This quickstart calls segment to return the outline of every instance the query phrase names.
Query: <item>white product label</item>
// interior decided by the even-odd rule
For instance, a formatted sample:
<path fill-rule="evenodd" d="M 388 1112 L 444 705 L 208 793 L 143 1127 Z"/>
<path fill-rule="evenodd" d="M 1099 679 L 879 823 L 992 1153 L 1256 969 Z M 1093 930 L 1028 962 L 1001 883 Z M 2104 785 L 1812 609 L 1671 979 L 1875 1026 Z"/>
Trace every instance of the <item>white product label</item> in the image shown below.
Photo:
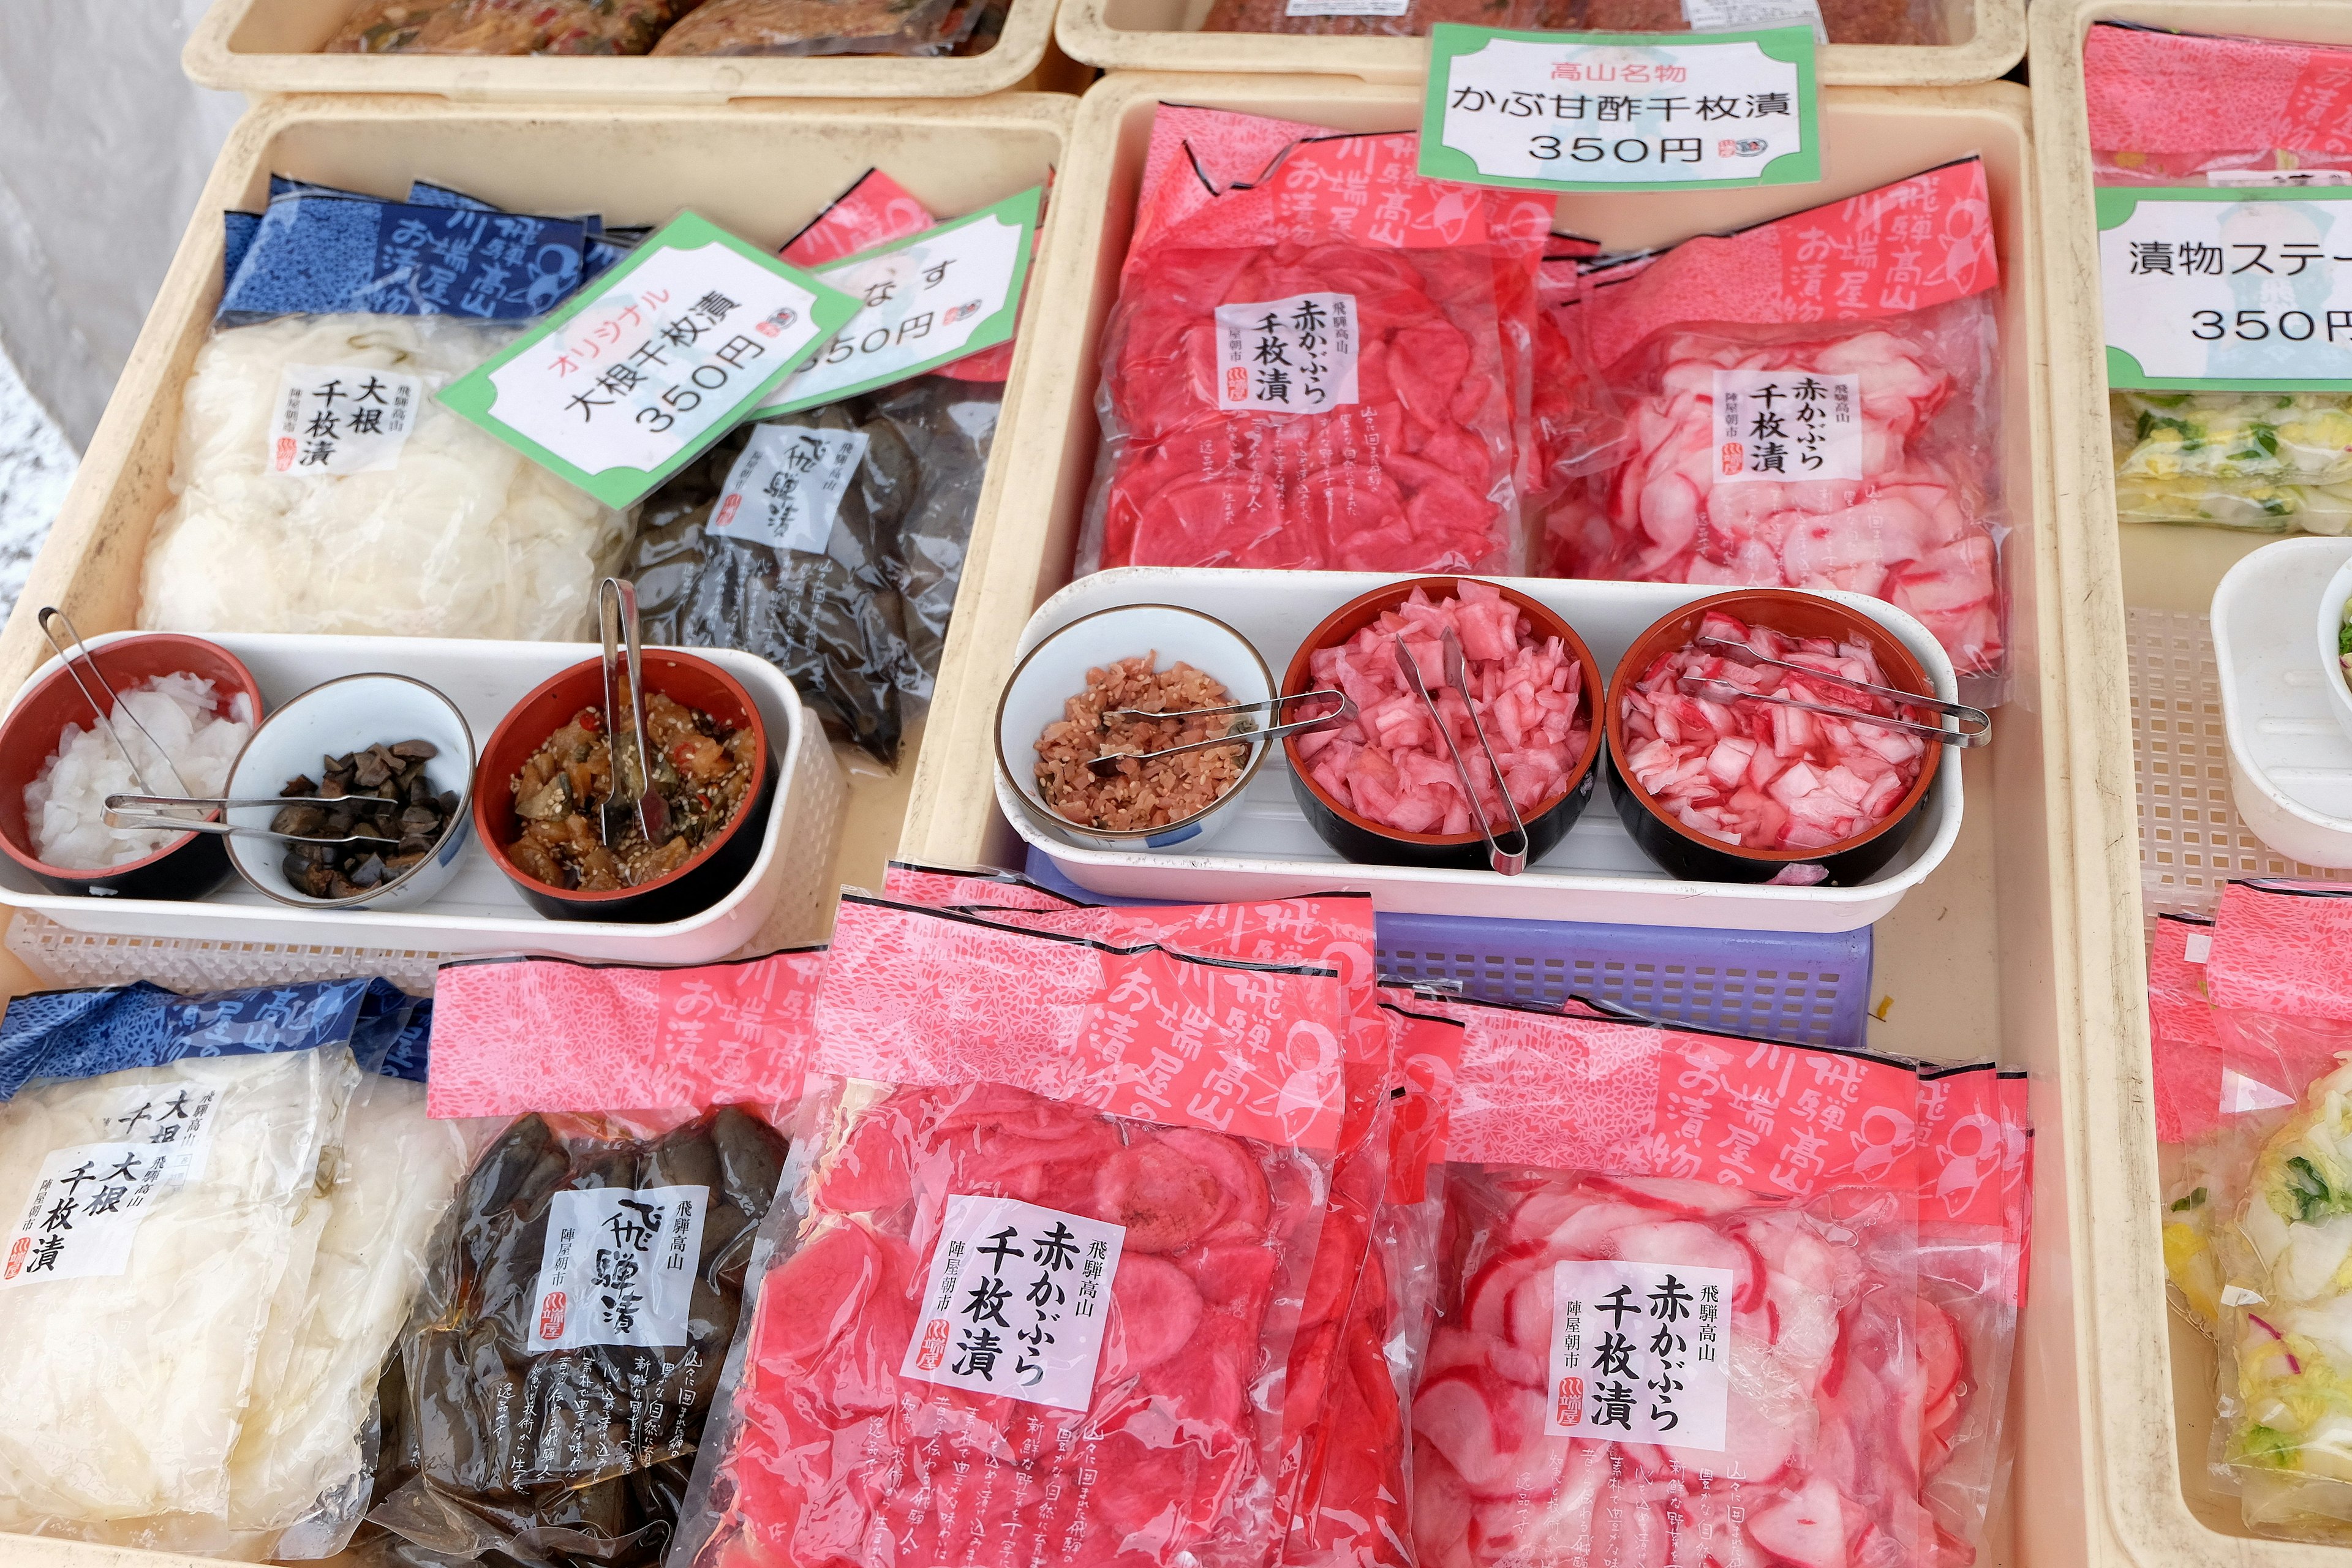
<path fill-rule="evenodd" d="M 698 1268 L 708 1189 L 700 1184 L 648 1189 L 564 1190 L 551 1199 L 530 1349 L 532 1352 L 592 1345 L 677 1346 L 686 1344 L 693 1284 Z"/>
<path fill-rule="evenodd" d="M 900 1371 L 905 1377 L 1071 1410 L 1085 1410 L 1089 1404 L 1126 1227 L 1008 1198 L 951 1195 L 920 1305 L 920 1317 Z"/>
<path fill-rule="evenodd" d="M 200 1179 L 206 1166 L 219 1089 L 178 1083 L 169 1083 L 143 1089 L 126 1089 L 119 1094 L 102 1131 L 118 1141 L 167 1150 L 179 1155 L 175 1179 Z"/>
<path fill-rule="evenodd" d="M 1540 42 L 1512 36 L 1495 37 L 1447 60 L 1438 142 L 1469 162 L 1462 176 L 1501 181 L 1663 186 L 1696 182 L 1762 182 L 1778 159 L 1805 151 L 1806 81 L 1796 62 L 1769 57 L 1753 39 L 1661 39 L 1640 46 L 1582 43 L 1567 35 Z M 1423 173 L 1443 176 L 1446 171 L 1432 163 L 1425 127 Z"/>
<path fill-rule="evenodd" d="M 811 291 L 715 240 L 694 247 L 665 247 L 544 339 L 490 374 L 499 420 L 590 475 L 622 468 L 650 471 L 695 448 L 781 365 L 801 356 L 815 334 Z"/>
<path fill-rule="evenodd" d="M 2334 169 L 2235 169 L 2209 171 L 2206 177 L 2210 185 L 2227 188 L 2322 187 L 2352 185 L 2352 170 Z"/>
<path fill-rule="evenodd" d="M 266 459 L 273 473 L 300 477 L 337 476 L 393 468 L 413 428 L 423 396 L 423 383 L 415 377 L 368 367 L 289 364 L 282 372 Z"/>
<path fill-rule="evenodd" d="M 957 355 L 984 323 L 1004 308 L 1019 265 L 1025 229 L 992 213 L 925 232 L 898 248 L 814 269 L 819 279 L 860 302 L 858 311 L 762 405 L 764 409 L 806 407 L 906 378 L 926 365 Z"/>
<path fill-rule="evenodd" d="M 1713 388 L 1718 458 L 1713 476 L 1716 484 L 1863 479 L 1859 377 L 1791 372 L 1714 371 Z"/>
<path fill-rule="evenodd" d="M 730 473 L 705 531 L 813 554 L 824 552 L 843 495 L 853 481 L 871 441 L 866 433 L 775 424 L 758 425 Z"/>
<path fill-rule="evenodd" d="M 161 1199 L 185 1181 L 194 1145 L 157 1144 L 140 1139 L 83 1144 L 52 1152 L 44 1161 L 25 1205 L 0 1252 L 0 1289 L 31 1284 L 42 1279 L 118 1276 L 125 1272 L 137 1229 Z"/>
<path fill-rule="evenodd" d="M 1229 409 L 1249 408 L 1314 414 L 1357 402 L 1360 324 L 1355 296 L 1343 293 L 1318 293 L 1269 301 L 1221 305 L 1214 311 L 1218 352 L 1219 406 Z"/>
<path fill-rule="evenodd" d="M 1725 1447 L 1734 1272 L 1729 1269 L 1615 1260 L 1584 1260 L 1556 1263 L 1550 1367 L 1553 1397 L 1547 1405 L 1546 1432 L 1550 1435 L 1645 1442 L 1717 1452 Z"/>
<path fill-rule="evenodd" d="M 2320 383 L 2352 386 L 2352 191 L 2109 187 L 2099 192 L 2101 279 L 2110 381 L 2116 385 L 2170 386 L 2212 382 L 2245 388 Z"/>
<path fill-rule="evenodd" d="M 1288 17 L 1353 16 L 1402 17 L 1410 12 L 1411 0 L 1287 0 L 1286 14 Z"/>
<path fill-rule="evenodd" d="M 2194 931 L 2187 936 L 2184 947 L 2184 960 L 2189 963 L 2203 964 L 2209 961 L 2213 937 L 2210 931 Z"/>
<path fill-rule="evenodd" d="M 1829 41 L 1816 0 L 1680 0 L 1686 25 L 1694 31 L 1733 31 L 1794 26 L 1810 26 L 1818 44 L 1826 45 Z"/>

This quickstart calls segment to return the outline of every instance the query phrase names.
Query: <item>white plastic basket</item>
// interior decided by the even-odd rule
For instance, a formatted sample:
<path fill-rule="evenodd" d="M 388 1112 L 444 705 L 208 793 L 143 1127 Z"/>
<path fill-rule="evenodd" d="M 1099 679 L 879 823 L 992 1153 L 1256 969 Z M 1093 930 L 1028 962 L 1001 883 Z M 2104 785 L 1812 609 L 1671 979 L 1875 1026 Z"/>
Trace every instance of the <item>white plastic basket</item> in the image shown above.
<path fill-rule="evenodd" d="M 1491 873 L 1348 863 L 1318 837 L 1293 798 L 1289 766 L 1278 749 L 1251 784 L 1239 817 L 1205 852 L 1078 849 L 1035 826 L 1000 772 L 995 785 L 999 808 L 1016 831 L 1081 886 L 1107 895 L 1206 901 L 1286 897 L 1338 888 L 1368 889 L 1382 912 L 1492 917 L 1506 899 L 1510 918 L 1725 930 L 1833 932 L 1855 930 L 1884 916 L 1943 862 L 1961 831 L 1963 784 L 1957 754 L 1945 758 L 1907 846 L 1860 887 L 1777 887 L 1674 880 L 1643 855 L 1618 818 L 1604 784 L 1558 847 L 1507 882 Z M 1285 668 L 1301 642 L 1325 616 L 1394 574 L 1193 569 L 1141 566 L 1113 569 L 1077 580 L 1041 605 L 1022 634 L 1016 658 L 1058 628 L 1097 610 L 1131 604 L 1172 604 L 1213 614 L 1248 637 L 1275 670 Z M 1710 586 L 1540 579 L 1503 579 L 1566 618 L 1589 646 L 1605 676 L 1635 637 L 1672 610 L 1720 591 Z M 1882 623 L 1917 657 L 1942 699 L 1955 700 L 1956 681 L 1948 656 L 1917 620 L 1883 602 L 1842 593 L 1831 596 Z"/>

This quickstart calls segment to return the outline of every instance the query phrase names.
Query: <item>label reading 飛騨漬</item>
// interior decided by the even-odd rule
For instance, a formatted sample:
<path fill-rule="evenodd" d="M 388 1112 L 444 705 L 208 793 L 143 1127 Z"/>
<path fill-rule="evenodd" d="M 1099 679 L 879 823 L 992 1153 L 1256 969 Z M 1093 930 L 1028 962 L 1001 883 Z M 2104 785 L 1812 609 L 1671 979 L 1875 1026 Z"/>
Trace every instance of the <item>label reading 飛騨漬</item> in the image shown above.
<path fill-rule="evenodd" d="M 698 1263 L 709 1189 L 698 1184 L 642 1189 L 604 1188 L 559 1191 L 550 1200 L 529 1348 L 533 1353 L 590 1345 L 677 1346 L 688 1344 L 691 1300 Z"/>

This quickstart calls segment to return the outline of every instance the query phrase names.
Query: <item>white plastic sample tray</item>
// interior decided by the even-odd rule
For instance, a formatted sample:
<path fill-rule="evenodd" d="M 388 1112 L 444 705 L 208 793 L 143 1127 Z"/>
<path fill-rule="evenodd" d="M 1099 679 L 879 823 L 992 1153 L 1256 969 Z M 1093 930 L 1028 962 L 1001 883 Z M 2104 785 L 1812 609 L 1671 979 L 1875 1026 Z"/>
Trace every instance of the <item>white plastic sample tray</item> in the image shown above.
<path fill-rule="evenodd" d="M 2318 659 L 2315 630 L 2322 594 L 2339 567 L 2352 557 L 2352 539 L 2315 537 L 2272 543 L 2246 556 L 2227 573 L 2214 590 L 2210 626 L 2224 716 L 2232 796 L 2250 831 L 2273 849 L 2316 867 L 2352 868 L 2352 739 L 2337 722 L 2326 682 L 2337 677 Z"/>
<path fill-rule="evenodd" d="M 95 933 L 468 953 L 525 952 L 583 958 L 688 963 L 714 961 L 746 946 L 782 901 L 822 899 L 845 791 L 830 748 L 782 673 L 765 660 L 734 650 L 695 649 L 740 680 L 759 706 L 781 771 L 758 856 L 743 880 L 710 908 L 687 919 L 654 924 L 553 921 L 536 912 L 478 843 L 468 844 L 451 879 L 436 897 L 414 908 L 388 913 L 363 910 L 302 911 L 268 899 L 234 878 L 201 900 L 110 899 L 51 893 L 12 861 L 0 863 L 0 905 L 37 912 L 71 930 Z M 600 652 L 590 644 L 225 633 L 211 638 L 247 665 L 269 710 L 322 681 L 354 673 L 383 670 L 411 676 L 441 690 L 463 713 L 478 751 L 514 704 L 546 679 Z M 58 661 L 50 659 L 18 691 L 30 690 Z M 89 638 L 102 659 L 104 647 L 128 632 Z"/>
<path fill-rule="evenodd" d="M 1001 774 L 994 780 L 1000 811 L 1022 837 L 1049 856 L 1076 884 L 1108 895 L 1209 901 L 1284 897 L 1339 889 L 1369 890 L 1379 910 L 1441 915 L 1822 932 L 1852 931 L 1882 918 L 1946 858 L 1960 830 L 1963 795 L 1958 754 L 1946 755 L 1910 842 L 1868 882 L 1855 887 L 1780 887 L 1674 880 L 1643 855 L 1622 826 L 1604 781 L 1561 843 L 1518 877 L 1346 862 L 1320 839 L 1295 802 L 1286 758 L 1277 750 L 1250 784 L 1240 816 L 1203 852 L 1079 849 L 1034 825 Z M 1331 611 L 1397 574 L 1123 567 L 1079 579 L 1047 600 L 1029 620 L 1014 658 L 1081 616 L 1123 605 L 1161 603 L 1192 608 L 1224 620 L 1254 643 L 1278 677 L 1307 634 Z M 1722 591 L 1707 586 L 1538 579 L 1497 579 L 1559 612 L 1589 645 L 1605 680 L 1634 637 L 1670 610 Z M 1831 596 L 1880 622 L 1914 651 L 1945 700 L 1958 700 L 1950 659 L 1916 619 L 1879 601 L 1840 593 Z"/>

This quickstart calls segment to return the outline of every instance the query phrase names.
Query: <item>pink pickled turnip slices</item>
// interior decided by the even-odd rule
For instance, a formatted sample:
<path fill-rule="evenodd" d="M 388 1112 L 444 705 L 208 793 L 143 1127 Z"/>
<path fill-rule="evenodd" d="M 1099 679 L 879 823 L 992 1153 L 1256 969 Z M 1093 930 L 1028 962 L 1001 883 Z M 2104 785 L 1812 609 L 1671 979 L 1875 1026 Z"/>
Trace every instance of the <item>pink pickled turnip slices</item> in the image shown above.
<path fill-rule="evenodd" d="M 1618 668 L 1609 699 L 1610 763 L 1622 817 L 1644 849 L 1672 871 L 1706 879 L 1777 880 L 1793 885 L 1865 877 L 1897 851 L 1906 834 L 1893 830 L 1926 795 L 1941 747 L 1916 729 L 1937 723 L 1926 672 L 1891 634 L 1833 600 L 1769 591 L 1702 601 L 1675 613 L 1636 639 Z M 1924 694 L 1916 707 L 1874 695 L 1853 683 Z"/>
<path fill-rule="evenodd" d="M 1531 856 L 1555 844 L 1588 796 L 1600 685 L 1597 668 L 1574 631 L 1549 609 L 1514 592 L 1474 578 L 1425 578 L 1389 584 L 1342 606 L 1312 632 L 1291 662 L 1285 690 L 1335 688 L 1358 705 L 1354 721 L 1288 740 L 1296 794 L 1317 830 L 1349 858 L 1435 864 L 1481 864 L 1479 821 L 1462 788 L 1462 771 L 1467 771 L 1480 807 L 1497 830 L 1509 818 L 1496 786 L 1497 772 L 1529 834 Z M 1418 667 L 1461 756 L 1461 766 L 1397 659 L 1400 637 Z M 1442 640 L 1448 629 L 1459 639 L 1471 706 L 1438 676 L 1445 667 Z"/>

